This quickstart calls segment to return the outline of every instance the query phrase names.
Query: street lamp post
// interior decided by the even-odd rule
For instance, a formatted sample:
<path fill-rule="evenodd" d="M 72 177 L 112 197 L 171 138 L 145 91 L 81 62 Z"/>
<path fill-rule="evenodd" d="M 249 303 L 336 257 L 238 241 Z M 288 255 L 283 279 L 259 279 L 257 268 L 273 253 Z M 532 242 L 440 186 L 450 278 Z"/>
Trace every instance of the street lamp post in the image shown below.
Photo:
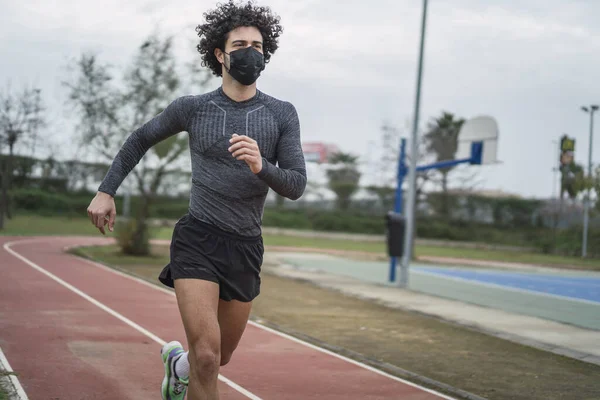
<path fill-rule="evenodd" d="M 558 141 L 556 140 L 552 140 L 552 143 L 554 146 L 557 154 L 556 155 L 554 161 L 556 164 L 552 169 L 553 173 L 554 171 L 553 177 L 552 198 L 556 198 L 557 191 L 556 191 L 558 180 L 558 175 L 560 171 L 560 146 Z"/>
<path fill-rule="evenodd" d="M 592 189 L 588 188 L 584 204 L 583 236 L 582 251 L 582 257 L 586 258 L 587 254 L 587 241 L 588 237 L 589 217 L 589 211 L 591 199 L 591 190 Z M 583 106 L 582 109 L 585 112 L 590 114 L 590 126 L 589 141 L 588 164 L 588 176 L 591 177 L 592 175 L 592 159 L 593 137 L 593 120 L 594 112 L 600 108 L 598 105 L 592 105 L 589 107 Z"/>

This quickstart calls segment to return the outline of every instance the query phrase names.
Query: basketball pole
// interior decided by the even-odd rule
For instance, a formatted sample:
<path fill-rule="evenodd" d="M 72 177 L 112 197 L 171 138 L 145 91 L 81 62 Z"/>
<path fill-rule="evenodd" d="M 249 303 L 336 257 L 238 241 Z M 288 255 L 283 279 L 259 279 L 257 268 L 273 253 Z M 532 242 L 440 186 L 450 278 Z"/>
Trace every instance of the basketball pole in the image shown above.
<path fill-rule="evenodd" d="M 416 195 L 416 179 L 417 165 L 418 143 L 418 129 L 420 109 L 423 60 L 424 47 L 426 28 L 426 21 L 428 0 L 423 0 L 422 20 L 417 78 L 415 105 L 414 106 L 413 126 L 411 138 L 411 151 L 410 164 L 408 178 L 408 200 L 405 205 L 406 228 L 404 242 L 404 258 L 401 260 L 399 286 L 404 288 L 408 286 L 408 269 L 412 256 L 412 249 L 414 225 L 414 214 Z"/>

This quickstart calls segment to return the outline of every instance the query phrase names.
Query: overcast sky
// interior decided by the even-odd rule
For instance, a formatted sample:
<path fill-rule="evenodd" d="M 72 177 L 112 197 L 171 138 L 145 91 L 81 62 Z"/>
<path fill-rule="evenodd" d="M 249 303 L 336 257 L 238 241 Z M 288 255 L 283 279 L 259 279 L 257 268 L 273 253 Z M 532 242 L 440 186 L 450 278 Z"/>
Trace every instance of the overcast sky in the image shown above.
<path fill-rule="evenodd" d="M 556 161 L 556 143 L 563 132 L 576 138 L 576 160 L 587 165 L 589 117 L 580 110 L 581 105 L 600 102 L 600 2 L 596 0 L 430 0 L 429 5 L 422 100 L 421 126 L 445 110 L 466 118 L 491 114 L 499 123 L 500 135 L 498 156 L 502 164 L 482 168 L 483 188 L 499 189 L 529 197 L 550 197 L 553 188 L 552 169 Z M 346 0 L 338 6 L 332 0 L 269 0 L 258 2 L 270 6 L 281 16 L 284 30 L 279 49 L 259 81 L 259 88 L 269 94 L 293 102 L 300 113 L 303 141 L 335 142 L 341 149 L 366 157 L 371 141 L 380 141 L 380 125 L 385 121 L 404 128 L 413 111 L 422 2 L 417 0 Z M 203 12 L 215 5 L 217 1 L 191 0 L 86 1 L 0 0 L 0 79 L 16 88 L 23 84 L 35 84 L 42 88 L 49 113 L 50 127 L 45 132 L 67 157 L 75 123 L 64 105 L 65 93 L 59 82 L 66 77 L 65 65 L 84 51 L 98 51 L 103 61 L 125 66 L 143 40 L 158 27 L 162 33 L 176 35 L 178 56 L 184 61 L 200 58 L 193 45 L 197 37 L 194 28 L 202 19 Z M 595 164 L 600 161 L 600 127 L 593 148 Z"/>

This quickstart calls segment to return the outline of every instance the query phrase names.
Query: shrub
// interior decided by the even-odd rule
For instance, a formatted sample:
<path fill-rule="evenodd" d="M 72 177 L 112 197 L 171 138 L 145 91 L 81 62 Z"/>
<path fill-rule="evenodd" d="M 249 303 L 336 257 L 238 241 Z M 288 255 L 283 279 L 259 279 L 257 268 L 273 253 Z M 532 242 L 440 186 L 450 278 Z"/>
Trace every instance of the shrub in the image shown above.
<path fill-rule="evenodd" d="M 146 255 L 150 254 L 150 249 L 149 236 L 147 227 L 143 229 L 142 234 L 136 237 L 136 233 L 138 226 L 138 221 L 132 218 L 130 219 L 117 221 L 115 224 L 115 232 L 118 245 L 123 253 L 129 255 Z"/>

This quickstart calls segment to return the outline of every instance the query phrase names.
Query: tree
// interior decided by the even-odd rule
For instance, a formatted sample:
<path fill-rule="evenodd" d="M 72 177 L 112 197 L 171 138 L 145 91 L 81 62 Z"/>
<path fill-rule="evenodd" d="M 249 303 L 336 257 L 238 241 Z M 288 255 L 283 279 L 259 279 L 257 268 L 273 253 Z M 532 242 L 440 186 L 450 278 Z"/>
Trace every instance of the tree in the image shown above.
<path fill-rule="evenodd" d="M 8 146 L 8 156 L 5 161 L 1 173 L 2 189 L 0 197 L 0 229 L 3 229 L 5 215 L 10 219 L 10 206 L 8 193 L 11 183 L 11 178 L 13 174 L 13 164 L 15 147 L 18 143 L 34 139 L 37 134 L 40 127 L 45 123 L 42 115 L 43 109 L 41 97 L 41 89 L 37 88 L 25 88 L 19 93 L 13 94 L 8 86 L 5 92 L 0 93 L 0 150 Z"/>
<path fill-rule="evenodd" d="M 329 179 L 329 187 L 336 195 L 338 208 L 342 210 L 347 210 L 350 205 L 352 195 L 359 189 L 359 182 L 361 175 L 357 168 L 358 156 L 347 153 L 338 152 L 331 155 L 330 160 L 331 167 L 326 171 Z"/>
<path fill-rule="evenodd" d="M 562 168 L 567 172 L 562 172 L 567 174 L 567 178 L 562 177 L 566 181 L 564 185 L 567 192 L 572 199 L 576 197 L 580 194 L 583 194 L 586 199 L 589 192 L 591 201 L 593 198 L 592 194 L 595 193 L 596 199 L 596 208 L 600 211 L 600 166 L 592 170 L 592 175 L 585 174 L 583 166 L 573 163 Z"/>
<path fill-rule="evenodd" d="M 570 199 L 575 199 L 581 191 L 590 185 L 585 175 L 583 165 L 573 162 L 572 163 L 561 165 L 561 200 L 566 192 Z"/>
<path fill-rule="evenodd" d="M 34 168 L 39 165 L 39 160 L 29 156 L 19 155 L 12 156 L 11 165 L 12 174 L 10 174 L 10 181 L 11 189 L 25 186 L 33 173 Z M 8 160 L 8 156 L 2 156 L 2 161 L 0 164 L 4 165 Z M 4 171 L 4 167 L 0 167 L 0 171 Z"/>
<path fill-rule="evenodd" d="M 458 147 L 458 135 L 465 120 L 461 118 L 457 120 L 454 114 L 447 112 L 442 112 L 442 115 L 428 123 L 427 130 L 424 136 L 427 151 L 436 156 L 436 161 L 441 161 L 454 160 Z M 445 167 L 437 170 L 441 177 L 441 184 L 443 196 L 443 212 L 446 217 L 449 213 L 448 190 L 448 176 L 454 167 Z"/>
<path fill-rule="evenodd" d="M 388 123 L 384 123 L 381 128 L 381 153 L 377 158 L 374 167 L 377 172 L 377 179 L 375 183 L 366 188 L 369 192 L 377 196 L 381 205 L 387 209 L 391 208 L 393 204 L 394 194 L 396 190 L 398 164 L 399 156 L 400 130 L 396 127 Z"/>
<path fill-rule="evenodd" d="M 132 63 L 125 71 L 122 85 L 115 84 L 115 79 L 110 66 L 100 63 L 94 54 L 83 54 L 71 67 L 77 73 L 74 78 L 64 83 L 69 91 L 69 101 L 78 111 L 80 118 L 81 143 L 87 144 L 94 154 L 105 160 L 112 161 L 125 139 L 136 129 L 159 113 L 182 92 L 183 83 L 176 68 L 176 63 L 172 47 L 173 37 L 162 39 L 153 33 L 140 47 Z M 184 161 L 183 155 L 188 149 L 188 138 L 181 135 L 176 135 L 159 143 L 150 149 L 131 173 L 142 201 L 132 224 L 132 238 L 121 248 L 126 254 L 147 255 L 149 251 L 147 219 L 150 215 L 150 207 L 160 188 L 166 184 L 173 185 L 177 179 L 187 179 L 181 172 Z M 201 77 L 192 76 L 192 85 L 203 86 L 208 82 L 208 71 L 195 70 L 195 74 L 205 74 Z M 187 64 L 191 68 L 195 64 Z"/>
<path fill-rule="evenodd" d="M 366 188 L 369 192 L 377 196 L 384 208 L 389 209 L 393 207 L 397 184 L 398 172 L 398 165 L 400 153 L 400 146 L 402 135 L 402 131 L 398 127 L 385 123 L 381 127 L 382 132 L 381 139 L 381 154 L 374 166 L 376 168 L 378 178 L 376 184 L 371 185 Z M 417 205 L 424 188 L 424 187 L 432 178 L 433 170 L 417 172 Z M 429 156 L 427 149 L 425 138 L 421 135 L 418 147 L 417 160 L 417 166 L 426 163 Z M 409 165 L 411 157 L 410 151 L 410 147 L 407 143 L 406 153 L 406 164 Z"/>

